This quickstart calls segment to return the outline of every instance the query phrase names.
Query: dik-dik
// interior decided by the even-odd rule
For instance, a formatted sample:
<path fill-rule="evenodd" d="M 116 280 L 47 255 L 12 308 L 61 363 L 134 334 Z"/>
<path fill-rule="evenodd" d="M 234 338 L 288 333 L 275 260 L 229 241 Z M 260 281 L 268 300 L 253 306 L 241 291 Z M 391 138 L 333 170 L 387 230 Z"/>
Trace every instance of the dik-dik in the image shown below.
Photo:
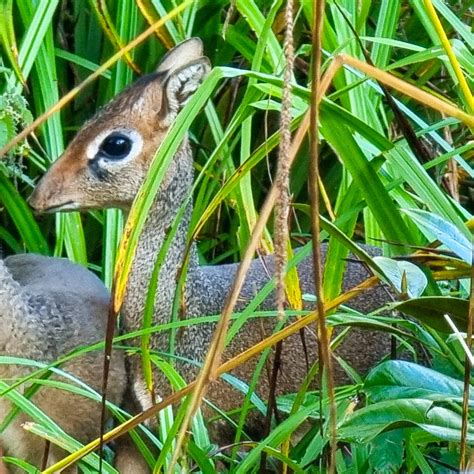
<path fill-rule="evenodd" d="M 186 100 L 195 92 L 210 68 L 209 60 L 202 56 L 202 46 L 200 40 L 192 39 L 179 45 L 167 54 L 155 72 L 142 78 L 108 104 L 83 126 L 61 158 L 55 163 L 39 183 L 29 203 L 40 212 L 79 210 L 118 207 L 127 212 L 144 179 L 153 156 Z M 131 271 L 122 312 L 123 329 L 127 332 L 141 329 L 146 296 L 155 260 L 180 207 L 189 193 L 193 180 L 193 160 L 189 142 L 185 139 L 173 159 L 150 212 L 140 239 Z M 184 295 L 185 318 L 215 314 L 221 311 L 236 271 L 237 265 L 199 266 L 195 244 L 191 249 Z M 178 273 L 182 265 L 192 208 L 189 204 L 161 268 L 155 300 L 154 324 L 166 323 L 170 320 Z M 388 351 L 390 345 L 384 335 L 354 330 L 339 352 L 356 370 L 364 372 Z M 278 393 L 296 391 L 307 371 L 300 335 L 284 341 L 282 364 L 278 385 Z M 186 358 L 202 362 L 206 353 L 213 329 L 211 325 L 190 326 L 180 334 L 176 342 L 176 353 Z M 269 279 L 273 269 L 272 256 L 253 263 L 240 297 L 239 309 L 243 309 Z M 264 330 L 261 322 L 246 323 L 226 351 L 226 356 L 231 356 L 253 345 L 272 331 L 276 322 L 266 319 Z M 132 356 L 129 362 L 133 393 L 140 408 L 148 408 L 151 399 L 143 380 L 140 356 Z M 240 402 L 234 390 L 223 382 L 212 385 L 207 397 L 225 411 L 235 407 Z M 353 306 L 362 310 L 374 309 L 387 301 L 387 295 L 381 288 L 355 301 Z M 344 287 L 352 287 L 367 277 L 367 273 L 359 264 L 348 262 Z M 308 258 L 298 268 L 303 292 L 314 293 L 311 265 Z M 169 333 L 161 332 L 152 336 L 151 347 L 163 352 L 167 350 Z M 156 396 L 163 397 L 170 391 L 165 378 L 155 370 Z M 249 363 L 235 370 L 235 375 L 249 382 L 255 363 Z M 178 369 L 190 381 L 197 371 L 190 365 L 178 364 Z M 263 375 L 257 391 L 263 397 L 267 396 L 268 382 Z M 317 353 L 313 335 L 307 335 L 310 357 Z M 276 307 L 271 296 L 261 307 L 267 309 Z"/>
<path fill-rule="evenodd" d="M 12 256 L 0 261 L 0 355 L 18 357 L 46 363 L 53 362 L 77 348 L 98 342 L 104 337 L 110 296 L 100 279 L 84 268 L 65 259 L 26 254 Z M 84 443 L 96 438 L 99 434 L 101 403 L 76 394 L 46 385 L 39 388 L 31 398 L 32 402 L 72 437 Z M 41 468 L 45 451 L 45 440 L 24 430 L 21 424 L 32 420 L 21 411 L 0 434 L 0 451 L 3 455 L 15 457 Z M 100 393 L 103 362 L 103 351 L 95 351 L 71 360 L 60 366 L 61 370 L 70 374 Z M 125 369 L 122 354 L 118 351 L 113 358 L 111 383 L 107 398 L 115 404 L 121 403 L 125 386 Z M 2 365 L 0 367 L 0 379 L 10 383 L 32 372 L 35 368 L 27 365 Z M 6 417 L 14 407 L 7 394 L 0 398 L 0 422 L 4 422 Z M 52 465 L 68 453 L 52 444 L 49 450 L 47 465 Z M 31 383 L 23 384 L 16 389 L 25 395 Z M 53 378 L 75 385 L 69 380 L 54 374 Z M 9 473 L 25 471 L 10 467 Z M 66 472 L 77 472 L 76 467 Z"/>

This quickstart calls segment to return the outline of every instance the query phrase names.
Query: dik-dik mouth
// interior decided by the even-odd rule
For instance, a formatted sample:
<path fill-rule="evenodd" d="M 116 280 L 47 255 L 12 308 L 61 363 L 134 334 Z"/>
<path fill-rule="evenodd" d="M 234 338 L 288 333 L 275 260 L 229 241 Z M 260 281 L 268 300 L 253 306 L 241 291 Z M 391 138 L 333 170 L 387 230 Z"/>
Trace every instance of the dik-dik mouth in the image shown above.
<path fill-rule="evenodd" d="M 79 208 L 78 204 L 72 200 L 59 204 L 54 205 L 47 207 L 39 207 L 32 203 L 28 200 L 30 205 L 34 211 L 38 214 L 48 213 L 52 213 L 64 211 L 71 211 L 78 210 Z"/>

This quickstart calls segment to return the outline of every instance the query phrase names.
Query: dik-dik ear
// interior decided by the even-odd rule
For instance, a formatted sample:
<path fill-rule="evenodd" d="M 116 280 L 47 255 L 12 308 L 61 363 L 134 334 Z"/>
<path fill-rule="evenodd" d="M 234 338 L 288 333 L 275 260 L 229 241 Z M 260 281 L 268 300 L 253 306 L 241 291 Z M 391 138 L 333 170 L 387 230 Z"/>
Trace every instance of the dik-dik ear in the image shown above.
<path fill-rule="evenodd" d="M 205 57 L 203 57 L 203 48 L 202 41 L 198 38 L 192 38 L 181 43 L 167 53 L 157 68 L 157 72 L 165 74 L 164 89 L 160 114 L 160 120 L 164 126 L 170 126 L 180 109 L 183 107 L 187 100 L 197 89 L 210 69 L 210 61 Z"/>
<path fill-rule="evenodd" d="M 201 40 L 197 38 L 192 38 L 181 43 L 172 49 L 164 56 L 155 73 L 144 77 L 131 88 L 123 93 L 119 99 L 112 103 L 116 108 L 122 98 L 127 99 L 133 97 L 133 100 L 123 100 L 124 108 L 128 107 L 132 102 L 133 110 L 137 112 L 141 119 L 151 117 L 158 128 L 166 129 L 172 124 L 178 113 L 189 98 L 197 89 L 211 68 L 208 58 L 203 56 L 203 48 Z"/>
<path fill-rule="evenodd" d="M 196 91 L 211 68 L 209 60 L 203 56 L 186 64 L 180 68 L 174 70 L 166 77 L 164 87 L 162 102 L 162 106 L 160 112 L 160 121 L 165 126 L 170 126 L 176 117 L 178 113 L 192 94 Z"/>

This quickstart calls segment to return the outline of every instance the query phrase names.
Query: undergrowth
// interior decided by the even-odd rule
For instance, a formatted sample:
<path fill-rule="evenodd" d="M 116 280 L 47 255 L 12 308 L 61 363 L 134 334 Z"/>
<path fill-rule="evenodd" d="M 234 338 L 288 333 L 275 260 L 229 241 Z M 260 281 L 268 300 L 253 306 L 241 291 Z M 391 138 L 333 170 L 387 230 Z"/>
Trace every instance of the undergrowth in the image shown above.
<path fill-rule="evenodd" d="M 368 258 L 368 264 L 396 295 L 397 301 L 366 315 L 341 306 L 327 315 L 328 327 L 343 327 L 333 342 L 336 347 L 356 327 L 387 332 L 393 336 L 393 352 L 367 375 L 356 373 L 348 360 L 334 359 L 353 382 L 336 389 L 337 439 L 335 470 L 339 472 L 456 472 L 460 464 L 461 425 L 470 418 L 472 397 L 462 379 L 469 368 L 462 343 L 467 330 L 472 260 L 472 129 L 461 122 L 392 89 L 384 92 L 380 83 L 351 66 L 343 66 L 335 76 L 320 109 L 321 238 L 330 241 L 322 286 L 327 302 L 345 293 L 341 286 L 345 260 L 362 242 L 381 248 L 386 258 Z M 83 122 L 142 73 L 151 72 L 167 49 L 189 37 L 200 36 L 215 70 L 200 92 L 210 97 L 201 113 L 196 110 L 190 132 L 200 184 L 195 191 L 192 223 L 202 264 L 239 262 L 246 248 L 276 170 L 283 77 L 284 1 L 260 0 L 195 0 L 158 32 L 110 68 L 0 161 L 0 236 L 3 254 L 30 252 L 67 257 L 97 272 L 111 288 L 115 260 L 124 220 L 116 209 L 35 218 L 25 202 L 39 177 L 60 154 Z M 0 25 L 2 52 L 0 59 L 0 148 L 30 123 L 149 25 L 176 7 L 172 0 L 107 2 L 107 15 L 97 2 L 82 0 L 71 2 L 3 1 Z M 322 39 L 323 74 L 341 52 L 367 62 L 471 114 L 474 65 L 474 37 L 468 23 L 471 15 L 466 2 L 432 2 L 455 57 L 450 59 L 426 0 L 327 1 Z M 277 398 L 276 404 L 285 417 L 273 423 L 268 438 L 252 442 L 243 436 L 234 449 L 224 451 L 210 443 L 205 421 L 198 416 L 177 466 L 168 466 L 174 444 L 165 444 L 158 462 L 161 469 L 212 472 L 225 469 L 236 473 L 258 471 L 263 451 L 270 469 L 281 469 L 279 462 L 296 472 L 325 472 L 330 439 L 328 394 L 307 388 Z M 291 129 L 298 129 L 310 103 L 312 1 L 300 1 L 295 6 L 294 48 L 296 53 L 292 92 Z M 308 177 L 309 141 L 304 140 L 291 170 L 291 245 L 299 248 L 311 240 Z M 166 433 L 176 434 L 171 409 L 160 416 L 159 440 L 145 429 L 141 434 L 160 446 Z M 165 353 L 151 356 L 180 389 L 186 385 Z M 250 407 L 265 412 L 267 403 L 255 394 L 239 413 L 215 415 L 244 420 Z M 273 250 L 273 224 L 269 221 L 258 246 L 260 255 Z M 228 374 L 226 381 L 245 393 L 247 384 Z M 133 335 L 122 335 L 117 350 L 132 349 L 126 343 Z M 306 419 L 313 421 L 304 436 L 295 436 Z M 50 430 L 56 440 L 55 426 L 35 427 L 40 436 Z M 474 443 L 474 430 L 469 426 L 463 438 Z M 86 460 L 80 465 L 84 472 L 96 472 Z M 304 316 L 296 301 L 291 316 Z M 175 320 L 167 327 L 176 329 L 184 323 Z M 314 302 L 314 294 L 305 294 L 301 299 Z M 115 472 L 110 464 L 103 464 L 105 472 Z M 317 378 L 317 364 L 308 375 Z M 460 85 L 459 70 L 468 87 Z M 401 353 L 414 362 L 397 359 Z M 38 414 L 25 409 L 34 421 Z M 256 312 L 253 317 L 275 317 Z M 0 363 L 12 363 L 1 356 Z M 390 258 L 411 255 L 408 259 Z"/>

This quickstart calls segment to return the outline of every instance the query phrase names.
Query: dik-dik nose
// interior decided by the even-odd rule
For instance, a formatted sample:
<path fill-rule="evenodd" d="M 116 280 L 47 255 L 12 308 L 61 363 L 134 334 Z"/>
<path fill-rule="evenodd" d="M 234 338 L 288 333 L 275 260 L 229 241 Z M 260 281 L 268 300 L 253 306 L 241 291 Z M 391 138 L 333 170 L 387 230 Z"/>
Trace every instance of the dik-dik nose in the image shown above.
<path fill-rule="evenodd" d="M 79 201 L 82 197 L 81 174 L 81 169 L 82 165 L 81 160 L 76 160 L 66 151 L 51 167 L 39 182 L 28 200 L 31 207 L 37 212 L 52 212 L 77 210 Z"/>
<path fill-rule="evenodd" d="M 57 175 L 53 178 L 46 174 L 39 182 L 33 192 L 28 199 L 28 203 L 32 207 L 34 211 L 39 213 L 46 212 L 51 212 L 57 210 L 67 204 L 73 202 L 69 199 L 65 200 L 63 194 L 63 179 L 61 175 Z"/>

